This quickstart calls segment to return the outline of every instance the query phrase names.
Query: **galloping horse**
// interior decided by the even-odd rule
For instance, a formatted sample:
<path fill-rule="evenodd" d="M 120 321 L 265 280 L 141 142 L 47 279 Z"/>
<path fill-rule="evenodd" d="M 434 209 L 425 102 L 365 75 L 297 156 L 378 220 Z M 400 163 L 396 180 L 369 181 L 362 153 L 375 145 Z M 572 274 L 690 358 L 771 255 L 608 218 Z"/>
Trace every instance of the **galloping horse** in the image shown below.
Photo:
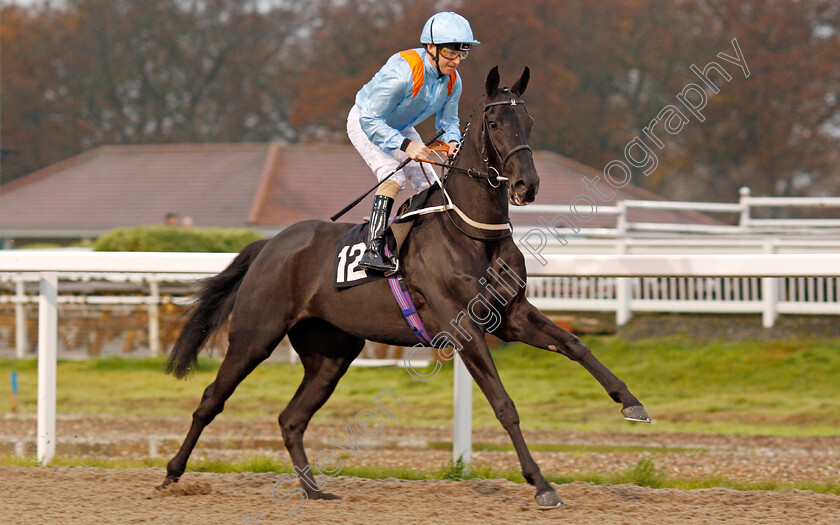
<path fill-rule="evenodd" d="M 429 189 L 427 204 L 436 207 L 447 203 L 445 192 L 460 211 L 420 215 L 399 253 L 404 279 L 429 334 L 449 333 L 456 322 L 460 338 L 446 338 L 455 347 L 514 444 L 525 480 L 536 488 L 536 500 L 541 509 L 562 506 L 560 498 L 542 476 L 523 439 L 515 406 L 502 384 L 484 337 L 488 327 L 462 312 L 469 302 L 483 293 L 501 315 L 491 332 L 504 341 L 517 341 L 562 354 L 579 363 L 597 379 L 628 420 L 650 422 L 647 412 L 623 382 L 605 367 L 577 337 L 557 326 L 526 300 L 524 286 L 512 289 L 509 297 L 486 292 L 486 273 L 520 281 L 526 274 L 525 259 L 507 231 L 473 226 L 508 224 L 508 204 L 523 205 L 534 201 L 539 184 L 529 144 L 533 120 L 521 99 L 530 78 L 528 67 L 511 88 L 500 88 L 497 67 L 490 70 L 481 100 L 480 131 L 466 130 L 463 148 L 442 184 Z M 222 273 L 206 281 L 169 358 L 166 370 L 181 378 L 194 369 L 200 349 L 211 334 L 219 329 L 230 315 L 229 346 L 216 378 L 205 390 L 183 445 L 168 464 L 164 487 L 179 480 L 202 430 L 218 415 L 237 386 L 287 334 L 305 369 L 302 383 L 278 419 L 284 441 L 297 472 L 301 473 L 301 486 L 310 499 L 334 499 L 338 496 L 316 490 L 303 445 L 303 434 L 314 413 L 325 403 L 367 340 L 407 347 L 417 343 L 384 279 L 340 291 L 332 286 L 334 261 L 339 240 L 353 225 L 312 220 L 295 224 L 268 241 L 258 241 L 246 247 Z"/>

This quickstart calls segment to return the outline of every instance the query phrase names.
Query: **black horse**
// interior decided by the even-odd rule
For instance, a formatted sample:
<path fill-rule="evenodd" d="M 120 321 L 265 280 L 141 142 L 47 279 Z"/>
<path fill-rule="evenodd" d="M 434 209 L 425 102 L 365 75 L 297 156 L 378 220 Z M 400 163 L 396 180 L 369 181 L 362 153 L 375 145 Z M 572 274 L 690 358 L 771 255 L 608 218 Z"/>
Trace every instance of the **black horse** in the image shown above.
<path fill-rule="evenodd" d="M 525 259 L 506 230 L 487 226 L 508 223 L 508 202 L 521 206 L 534 201 L 539 184 L 529 144 L 533 121 L 520 98 L 531 76 L 527 67 L 512 88 L 500 88 L 498 69 L 493 67 L 486 80 L 486 91 L 476 107 L 483 106 L 472 131 L 468 127 L 461 153 L 444 181 L 444 189 L 461 213 L 450 211 L 420 216 L 400 250 L 401 265 L 414 302 L 429 334 L 448 334 L 445 342 L 455 347 L 512 440 L 525 479 L 536 488 L 536 501 L 543 509 L 562 505 L 560 498 L 542 476 L 523 439 L 516 410 L 499 377 L 483 335 L 489 330 L 503 341 L 518 341 L 565 355 L 585 367 L 621 407 L 626 420 L 650 422 L 646 410 L 621 380 L 605 367 L 577 337 L 557 326 L 526 300 L 523 280 L 526 274 Z M 339 239 L 354 225 L 313 220 L 297 223 L 268 241 L 258 241 L 246 247 L 223 272 L 206 282 L 170 356 L 166 369 L 180 378 L 196 367 L 197 355 L 206 341 L 230 316 L 229 347 L 215 380 L 206 388 L 181 448 L 168 464 L 164 487 L 178 480 L 203 429 L 223 410 L 224 404 L 240 382 L 268 356 L 287 333 L 306 371 L 300 387 L 279 417 L 283 438 L 296 470 L 302 473 L 301 486 L 310 499 L 332 499 L 338 496 L 316 490 L 303 445 L 303 434 L 313 414 L 328 400 L 338 382 L 368 340 L 408 347 L 418 342 L 400 312 L 385 279 L 339 291 L 332 287 L 333 263 Z M 463 311 L 480 294 L 502 315 L 492 327 Z M 439 186 L 430 189 L 428 206 L 445 205 L 445 195 Z M 520 285 L 488 289 L 488 274 Z"/>

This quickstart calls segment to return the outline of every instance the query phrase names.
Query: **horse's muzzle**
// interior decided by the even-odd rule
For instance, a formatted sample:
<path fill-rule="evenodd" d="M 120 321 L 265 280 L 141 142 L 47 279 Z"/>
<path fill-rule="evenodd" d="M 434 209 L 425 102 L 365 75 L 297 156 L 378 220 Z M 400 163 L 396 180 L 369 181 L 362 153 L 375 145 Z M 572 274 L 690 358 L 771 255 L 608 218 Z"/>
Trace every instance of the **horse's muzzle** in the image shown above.
<path fill-rule="evenodd" d="M 521 180 L 510 186 L 509 199 L 512 204 L 519 206 L 524 206 L 534 201 L 540 184 L 529 184 Z"/>

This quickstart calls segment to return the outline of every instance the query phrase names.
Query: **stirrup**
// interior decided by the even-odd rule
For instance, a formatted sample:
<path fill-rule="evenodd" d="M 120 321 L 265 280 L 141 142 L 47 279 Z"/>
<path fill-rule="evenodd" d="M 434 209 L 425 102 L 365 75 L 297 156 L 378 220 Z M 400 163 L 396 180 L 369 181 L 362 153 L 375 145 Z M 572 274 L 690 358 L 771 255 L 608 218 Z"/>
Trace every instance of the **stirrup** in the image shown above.
<path fill-rule="evenodd" d="M 357 266 L 362 269 L 367 271 L 380 272 L 384 273 L 386 276 L 391 275 L 399 269 L 398 262 L 395 265 L 392 259 L 384 254 L 384 242 L 378 250 L 374 245 L 379 244 L 375 240 L 370 247 L 365 251 Z M 394 266 L 393 270 L 390 266 Z"/>
<path fill-rule="evenodd" d="M 393 269 L 388 268 L 378 267 L 374 267 L 368 263 L 369 264 L 359 262 L 357 266 L 361 269 L 366 271 L 383 273 L 386 277 L 395 274 L 399 269 L 399 263 L 398 261 L 393 265 Z M 382 261 L 386 261 L 384 257 Z M 386 262 L 392 262 L 391 260 Z"/>
<path fill-rule="evenodd" d="M 389 277 L 399 272 L 400 266 L 400 262 L 398 258 L 395 263 L 395 269 L 392 271 L 387 271 L 383 272 L 384 277 Z"/>

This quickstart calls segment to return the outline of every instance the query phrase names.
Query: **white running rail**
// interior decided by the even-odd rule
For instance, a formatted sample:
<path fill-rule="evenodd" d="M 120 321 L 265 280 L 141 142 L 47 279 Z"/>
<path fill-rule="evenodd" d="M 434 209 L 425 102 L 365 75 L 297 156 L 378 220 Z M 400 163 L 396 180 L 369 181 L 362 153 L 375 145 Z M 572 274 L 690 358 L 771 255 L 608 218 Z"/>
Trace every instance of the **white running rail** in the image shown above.
<path fill-rule="evenodd" d="M 624 304 L 630 304 L 630 279 L 688 279 L 703 278 L 724 279 L 736 277 L 761 280 L 764 303 L 777 301 L 775 278 L 840 278 L 840 254 L 732 254 L 718 255 L 700 254 L 678 255 L 567 255 L 545 254 L 545 264 L 533 257 L 526 259 L 530 279 L 561 278 L 589 279 L 587 290 L 593 290 L 597 301 L 599 292 L 606 289 L 598 279 L 617 279 L 614 289 L 619 312 Z M 62 272 L 204 273 L 215 273 L 222 270 L 236 254 L 121 253 L 42 251 L 0 251 L 0 273 L 39 272 L 40 277 L 38 358 L 39 362 L 37 456 L 42 463 L 48 463 L 54 457 L 56 438 L 55 428 L 58 277 Z M 453 456 L 469 461 L 470 439 L 468 435 L 471 418 L 471 382 L 460 381 L 454 395 L 458 419 L 452 427 L 458 431 L 452 440 L 461 450 L 453 449 Z"/>

